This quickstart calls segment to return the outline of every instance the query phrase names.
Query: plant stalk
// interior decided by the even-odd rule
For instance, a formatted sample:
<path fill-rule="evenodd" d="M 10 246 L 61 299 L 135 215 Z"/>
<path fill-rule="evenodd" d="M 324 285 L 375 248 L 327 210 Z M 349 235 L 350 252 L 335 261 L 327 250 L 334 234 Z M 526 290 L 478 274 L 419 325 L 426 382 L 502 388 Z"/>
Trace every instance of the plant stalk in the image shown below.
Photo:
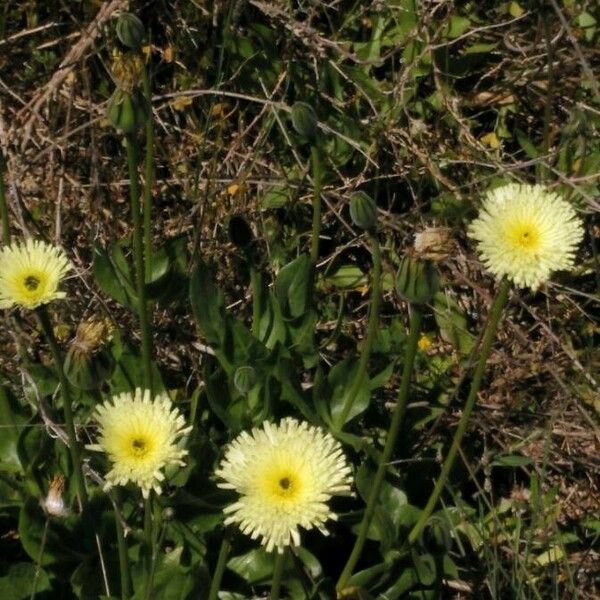
<path fill-rule="evenodd" d="M 436 506 L 450 474 L 467 427 L 481 384 L 485 370 L 486 364 L 491 352 L 497 329 L 505 305 L 507 301 L 511 283 L 508 279 L 503 279 L 495 298 L 487 322 L 482 342 L 480 354 L 463 412 L 456 431 L 449 451 L 430 497 L 417 522 L 409 533 L 407 541 L 411 546 L 419 538 Z"/>
<path fill-rule="evenodd" d="M 88 498 L 83 474 L 81 456 L 75 429 L 72 410 L 72 399 L 70 387 L 64 371 L 62 354 L 55 337 L 49 315 L 45 306 L 41 306 L 35 310 L 39 322 L 45 337 L 50 348 L 61 389 L 63 401 L 63 406 L 69 449 L 73 466 L 73 472 L 78 496 L 82 511 L 86 509 L 88 504 Z"/>
<path fill-rule="evenodd" d="M 313 205 L 311 246 L 310 255 L 313 271 L 316 267 L 319 255 L 319 242 L 321 227 L 321 196 L 322 174 L 322 163 L 320 150 L 315 142 L 311 147 L 311 163 L 314 192 Z"/>
<path fill-rule="evenodd" d="M 148 498 L 144 498 L 144 528 L 143 532 L 145 551 L 144 588 L 144 594 L 148 595 L 151 584 L 153 545 L 153 532 L 152 509 L 152 491 L 150 491 Z"/>
<path fill-rule="evenodd" d="M 367 504 L 352 551 L 336 585 L 336 589 L 340 591 L 344 589 L 362 553 L 370 525 L 374 515 L 387 468 L 393 452 L 406 410 L 411 379 L 421 327 L 423 311 L 423 305 L 412 304 L 407 343 L 404 354 L 404 362 L 398 398 L 377 471 L 368 496 Z"/>
<path fill-rule="evenodd" d="M 211 582 L 208 598 L 208 600 L 217 600 L 221 584 L 222 579 L 231 547 L 229 536 L 226 534 L 222 541 L 215 570 Z"/>
<path fill-rule="evenodd" d="M 152 396 L 152 370 L 151 357 L 152 353 L 151 340 L 151 335 L 148 317 L 148 311 L 146 295 L 143 239 L 142 222 L 140 208 L 140 195 L 138 175 L 138 157 L 137 142 L 134 134 L 125 135 L 130 181 L 130 199 L 133 227 L 133 248 L 135 272 L 137 295 L 138 314 L 141 336 L 144 389 L 150 390 Z"/>
<path fill-rule="evenodd" d="M 261 295 L 262 291 L 261 286 L 261 277 L 259 272 L 255 266 L 250 266 L 250 273 L 252 293 L 252 309 L 253 313 L 252 318 L 252 335 L 258 339 L 260 331 L 260 318 L 262 313 L 261 300 Z"/>
<path fill-rule="evenodd" d="M 150 115 L 145 125 L 146 140 L 145 153 L 144 176 L 143 207 L 143 230 L 144 244 L 145 278 L 146 282 L 150 281 L 152 277 L 152 247 L 151 226 L 152 204 L 152 189 L 154 181 L 154 154 L 155 150 L 154 145 L 155 140 L 151 104 L 151 96 L 150 79 L 145 66 L 142 73 L 144 94 L 150 108 Z"/>
<path fill-rule="evenodd" d="M 351 388 L 345 397 L 342 409 L 337 419 L 334 419 L 334 430 L 341 431 L 347 420 L 351 410 L 354 400 L 358 394 L 364 382 L 367 372 L 368 363 L 377 332 L 379 320 L 379 309 L 381 298 L 381 252 L 376 232 L 370 232 L 369 235 L 373 260 L 373 268 L 371 282 L 372 291 L 371 292 L 369 316 L 367 330 L 363 345 L 355 378 Z"/>
<path fill-rule="evenodd" d="M 114 496 L 114 508 L 117 545 L 119 560 L 121 588 L 121 596 L 122 600 L 128 600 L 131 595 L 130 567 L 124 530 L 118 510 L 118 504 L 120 499 L 120 495 L 115 489 Z"/>
<path fill-rule="evenodd" d="M 6 192 L 3 175 L 4 169 L 4 159 L 0 150 L 0 218 L 2 222 L 2 241 L 4 245 L 10 245 L 10 232 L 8 206 L 6 196 Z"/>
<path fill-rule="evenodd" d="M 275 560 L 271 588 L 270 596 L 270 600 L 279 600 L 280 596 L 280 591 L 283 573 L 285 564 L 286 554 L 285 550 L 281 553 L 277 551 L 275 553 Z"/>

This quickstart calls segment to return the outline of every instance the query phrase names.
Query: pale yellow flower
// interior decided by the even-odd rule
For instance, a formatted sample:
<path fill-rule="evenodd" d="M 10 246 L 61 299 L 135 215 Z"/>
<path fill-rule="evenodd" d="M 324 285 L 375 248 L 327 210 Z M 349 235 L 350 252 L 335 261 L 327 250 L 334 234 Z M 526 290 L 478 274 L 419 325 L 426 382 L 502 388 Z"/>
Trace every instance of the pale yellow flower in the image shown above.
<path fill-rule="evenodd" d="M 506 277 L 519 287 L 528 287 L 535 290 L 548 279 L 554 271 L 569 269 L 573 266 L 576 249 L 583 236 L 583 225 L 572 206 L 558 194 L 540 185 L 517 184 L 511 183 L 487 192 L 479 216 L 469 225 L 469 235 L 478 242 L 478 254 L 488 270 L 498 278 Z"/>
<path fill-rule="evenodd" d="M 62 249 L 58 248 L 39 240 L 28 239 L 26 242 L 7 246 L 0 250 L 0 308 L 9 308 L 16 306 L 32 309 L 57 299 L 66 297 L 64 292 L 58 290 L 59 284 L 71 267 L 67 258 Z"/>
<path fill-rule="evenodd" d="M 142 489 L 143 496 L 147 498 L 151 490 L 161 493 L 161 483 L 164 479 L 163 469 L 169 465 L 185 465 L 182 459 L 188 452 L 178 446 L 179 438 L 192 429 L 185 426 L 185 420 L 166 394 L 159 394 L 151 401 L 150 391 L 137 389 L 134 395 L 127 393 L 120 394 L 96 408 L 96 418 L 100 426 L 98 443 L 86 446 L 91 450 L 105 452 L 112 463 L 112 468 L 106 476 L 105 491 L 116 485 L 124 485 L 131 481 Z"/>
<path fill-rule="evenodd" d="M 266 421 L 261 428 L 254 428 L 251 433 L 243 432 L 228 447 L 216 475 L 226 481 L 218 487 L 235 490 L 241 495 L 238 501 L 226 508 L 226 524 L 235 523 L 253 539 L 261 538 L 261 542 L 269 552 L 275 548 L 281 553 L 287 545 L 300 545 L 299 527 L 306 529 L 317 528 L 326 535 L 325 522 L 330 519 L 336 520 L 336 516 L 328 507 L 327 502 L 333 495 L 350 493 L 351 469 L 346 460 L 340 443 L 321 429 L 291 418 L 284 418 L 278 426 Z"/>

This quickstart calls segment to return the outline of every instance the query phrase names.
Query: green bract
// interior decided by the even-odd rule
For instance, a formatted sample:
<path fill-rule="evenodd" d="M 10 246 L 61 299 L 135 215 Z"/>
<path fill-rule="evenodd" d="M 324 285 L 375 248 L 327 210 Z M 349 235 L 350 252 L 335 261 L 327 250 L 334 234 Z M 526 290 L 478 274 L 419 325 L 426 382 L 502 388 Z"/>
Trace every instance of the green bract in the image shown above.
<path fill-rule="evenodd" d="M 150 109 L 148 102 L 140 90 L 136 89 L 131 92 L 119 89 L 117 89 L 114 93 L 109 101 L 107 115 L 114 127 L 126 134 L 133 133 L 145 125 L 149 117 Z"/>
<path fill-rule="evenodd" d="M 430 302 L 433 296 L 438 290 L 440 285 L 438 272 L 434 265 L 429 261 L 422 261 L 414 259 L 410 257 L 405 257 L 402 261 L 396 277 L 396 289 L 399 295 L 408 302 L 418 304 L 424 304 Z"/>
<path fill-rule="evenodd" d="M 138 49 L 141 45 L 145 36 L 144 26 L 140 19 L 134 14 L 125 12 L 120 15 L 117 21 L 116 28 L 116 33 L 119 40 L 127 47 L 133 49 Z"/>
<path fill-rule="evenodd" d="M 373 199 L 368 195 L 365 192 L 359 191 L 352 196 L 350 203 L 350 214 L 353 222 L 356 226 L 368 231 L 376 229 L 378 220 L 377 207 Z"/>

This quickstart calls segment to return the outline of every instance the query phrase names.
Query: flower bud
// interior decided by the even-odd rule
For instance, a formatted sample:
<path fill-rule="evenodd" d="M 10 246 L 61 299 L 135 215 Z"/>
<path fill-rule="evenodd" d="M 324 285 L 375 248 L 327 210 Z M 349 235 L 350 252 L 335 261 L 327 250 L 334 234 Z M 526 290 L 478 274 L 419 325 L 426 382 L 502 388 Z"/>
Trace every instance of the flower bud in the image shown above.
<path fill-rule="evenodd" d="M 246 365 L 237 368 L 233 376 L 234 385 L 238 392 L 242 394 L 247 394 L 254 386 L 257 382 L 257 378 L 256 373 L 253 367 Z"/>
<path fill-rule="evenodd" d="M 415 235 L 414 242 L 414 255 L 418 258 L 439 262 L 445 260 L 449 255 L 452 248 L 452 241 L 450 229 L 442 227 L 429 227 Z"/>
<path fill-rule="evenodd" d="M 430 301 L 439 288 L 439 275 L 434 265 L 429 261 L 422 261 L 407 256 L 402 259 L 396 278 L 396 289 L 399 295 L 408 302 L 416 304 L 424 304 Z"/>
<path fill-rule="evenodd" d="M 111 354 L 104 346 L 105 342 L 110 338 L 111 328 L 107 320 L 89 319 L 78 326 L 75 338 L 71 344 L 66 356 L 64 366 L 65 374 L 72 385 L 83 390 L 90 390 L 99 388 L 112 372 L 114 367 L 114 360 Z"/>
<path fill-rule="evenodd" d="M 135 89 L 131 93 L 121 89 L 117 89 L 109 101 L 107 115 L 113 126 L 124 133 L 129 134 L 133 133 L 140 128 L 147 122 L 150 112 L 150 108 L 146 99 L 140 90 Z"/>
<path fill-rule="evenodd" d="M 116 31 L 117 36 L 121 43 L 130 48 L 136 50 L 140 47 L 145 36 L 145 31 L 144 26 L 140 19 L 135 14 L 124 12 L 117 18 Z"/>
<path fill-rule="evenodd" d="M 316 114 L 313 108 L 308 104 L 304 102 L 297 102 L 292 106 L 291 115 L 292 125 L 297 133 L 302 136 L 311 144 L 315 143 L 318 129 L 317 124 L 318 121 Z"/>
<path fill-rule="evenodd" d="M 372 231 L 376 229 L 378 220 L 377 206 L 372 198 L 364 192 L 360 191 L 355 193 L 354 193 L 350 201 L 350 215 L 353 222 L 356 226 L 368 231 Z"/>

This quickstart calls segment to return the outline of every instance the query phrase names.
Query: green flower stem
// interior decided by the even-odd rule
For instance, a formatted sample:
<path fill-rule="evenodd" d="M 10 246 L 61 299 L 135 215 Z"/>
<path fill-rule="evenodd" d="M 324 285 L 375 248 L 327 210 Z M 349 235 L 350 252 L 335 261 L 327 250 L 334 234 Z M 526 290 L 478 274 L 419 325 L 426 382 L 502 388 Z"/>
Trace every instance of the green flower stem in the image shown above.
<path fill-rule="evenodd" d="M 252 307 L 253 311 L 252 322 L 252 334 L 257 338 L 259 337 L 260 327 L 260 318 L 262 313 L 261 300 L 261 277 L 256 267 L 251 266 L 250 271 L 252 294 Z"/>
<path fill-rule="evenodd" d="M 490 355 L 496 332 L 504 307 L 507 301 L 511 285 L 509 280 L 503 278 L 495 298 L 487 322 L 482 342 L 480 354 L 464 409 L 452 442 L 451 446 L 433 490 L 427 503 L 417 522 L 409 534 L 407 542 L 412 545 L 420 536 L 428 520 L 435 508 L 450 474 L 467 427 L 482 381 L 487 361 Z"/>
<path fill-rule="evenodd" d="M 150 495 L 144 499 L 144 540 L 147 547 L 150 552 L 153 544 L 153 534 L 152 511 L 152 492 L 150 492 Z"/>
<path fill-rule="evenodd" d="M 375 477 L 368 496 L 367 504 L 352 551 L 336 585 L 336 589 L 340 591 L 344 589 L 362 553 L 372 519 L 374 515 L 381 488 L 384 481 L 386 471 L 394 449 L 399 431 L 405 415 L 411 379 L 421 327 L 423 309 L 422 305 L 413 304 L 410 318 L 409 333 L 405 350 L 403 368 L 398 398 L 382 454 Z"/>
<path fill-rule="evenodd" d="M 369 235 L 373 260 L 373 268 L 371 282 L 372 291 L 371 292 L 369 317 L 366 335 L 363 345 L 355 378 L 351 388 L 345 397 L 342 409 L 337 419 L 334 419 L 334 431 L 341 431 L 346 422 L 354 401 L 362 386 L 367 373 L 367 367 L 373 345 L 377 332 L 379 320 L 379 309 L 381 298 L 381 255 L 379 243 L 376 232 L 370 232 Z"/>
<path fill-rule="evenodd" d="M 4 160 L 0 150 L 0 218 L 2 222 L 2 232 L 3 236 L 2 241 L 4 245 L 10 244 L 10 232 L 8 208 L 6 196 L 6 193 L 3 176 L 4 166 Z"/>
<path fill-rule="evenodd" d="M 217 600 L 221 584 L 222 579 L 231 547 L 229 536 L 226 534 L 222 541 L 215 570 L 211 582 L 208 598 L 208 600 Z"/>
<path fill-rule="evenodd" d="M 78 496 L 82 510 L 85 510 L 88 504 L 88 498 L 83 475 L 81 456 L 75 429 L 72 410 L 72 399 L 70 387 L 64 371 L 62 355 L 55 337 L 49 315 L 45 306 L 42 306 L 36 309 L 36 314 L 42 330 L 50 348 L 56 371 L 58 375 L 63 401 L 63 406 L 66 428 L 68 439 L 68 445 L 73 465 L 73 473 Z"/>
<path fill-rule="evenodd" d="M 145 126 L 146 138 L 145 154 L 144 177 L 143 208 L 143 225 L 145 272 L 145 278 L 147 282 L 151 280 L 152 274 L 152 249 L 151 226 L 152 204 L 152 188 L 154 181 L 154 144 L 155 140 L 151 104 L 151 95 L 150 80 L 146 68 L 142 70 L 144 94 L 150 108 L 150 114 Z"/>
<path fill-rule="evenodd" d="M 321 227 L 321 195 L 322 173 L 322 163 L 320 150 L 316 144 L 311 146 L 311 163 L 314 192 L 313 205 L 312 228 L 310 259 L 314 269 L 317 263 L 319 255 L 319 242 Z"/>
<path fill-rule="evenodd" d="M 133 248 L 137 296 L 138 313 L 141 335 L 143 371 L 143 380 L 144 388 L 152 392 L 151 335 L 148 319 L 148 309 L 146 299 L 144 256 L 142 233 L 142 222 L 140 210 L 140 195 L 138 175 L 138 155 L 137 144 L 134 134 L 125 135 L 126 142 L 130 183 L 130 199 L 133 227 Z"/>
<path fill-rule="evenodd" d="M 122 600 L 129 600 L 131 593 L 130 567 L 124 530 L 118 510 L 120 495 L 116 489 L 113 493 L 114 503 L 115 522 L 118 554 L 120 569 L 121 591 L 121 596 Z"/>
<path fill-rule="evenodd" d="M 152 559 L 154 546 L 153 533 L 152 504 L 152 491 L 150 491 L 148 498 L 144 498 L 144 528 L 143 533 L 145 550 L 144 575 L 144 593 L 147 594 L 151 585 L 152 567 Z"/>
<path fill-rule="evenodd" d="M 281 553 L 275 551 L 275 559 L 271 587 L 270 600 L 279 600 L 280 596 L 280 591 L 282 579 L 286 558 L 286 554 L 285 550 Z"/>

